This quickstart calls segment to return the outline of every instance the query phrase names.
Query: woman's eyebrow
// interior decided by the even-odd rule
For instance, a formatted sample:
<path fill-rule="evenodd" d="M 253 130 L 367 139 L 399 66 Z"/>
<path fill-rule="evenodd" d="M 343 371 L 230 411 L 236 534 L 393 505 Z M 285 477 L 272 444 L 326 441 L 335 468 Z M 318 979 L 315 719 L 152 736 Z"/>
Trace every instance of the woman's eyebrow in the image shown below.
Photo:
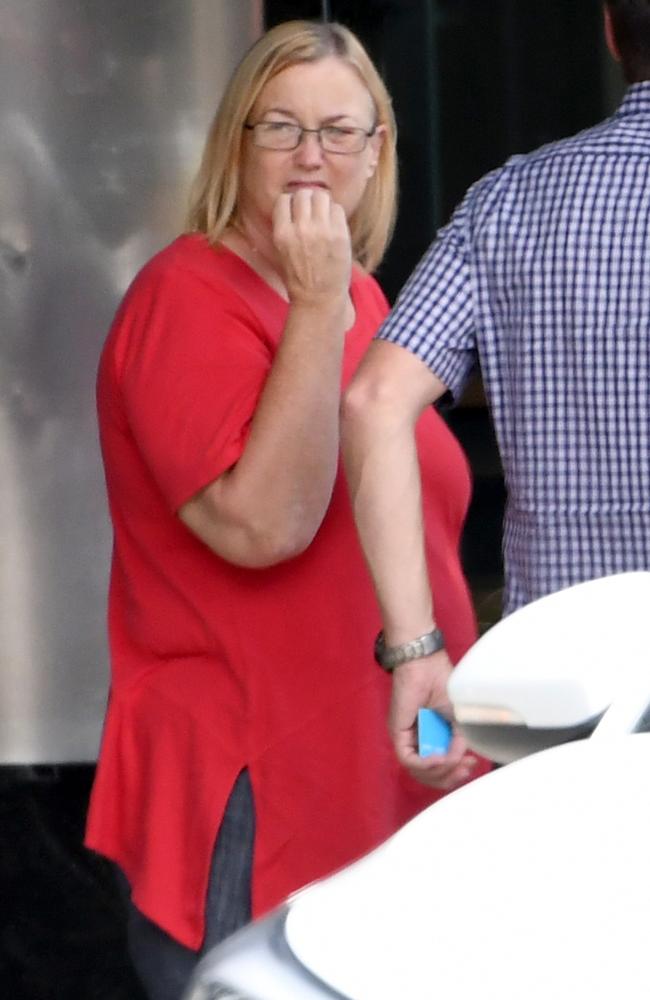
<path fill-rule="evenodd" d="M 297 122 L 299 119 L 295 112 L 281 107 L 273 107 L 262 109 L 261 115 L 275 114 L 292 118 Z M 354 115 L 347 113 L 339 113 L 322 119 L 322 124 L 327 125 L 332 124 L 343 119 L 349 119 L 354 120 Z"/>
<path fill-rule="evenodd" d="M 333 115 L 323 119 L 323 124 L 331 124 L 341 120 L 346 119 L 355 120 L 356 116 L 350 113 L 339 113 L 341 114 Z"/>
<path fill-rule="evenodd" d="M 297 120 L 295 112 L 289 110 L 281 107 L 268 107 L 270 108 L 263 109 L 261 113 L 263 115 L 269 114 L 271 113 L 293 118 Z"/>

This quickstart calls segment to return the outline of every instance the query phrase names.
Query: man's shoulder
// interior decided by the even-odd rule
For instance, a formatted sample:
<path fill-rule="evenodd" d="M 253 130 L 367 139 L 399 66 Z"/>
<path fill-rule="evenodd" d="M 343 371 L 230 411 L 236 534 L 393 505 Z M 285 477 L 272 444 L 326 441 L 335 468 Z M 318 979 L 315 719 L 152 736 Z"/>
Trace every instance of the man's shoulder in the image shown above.
<path fill-rule="evenodd" d="M 483 176 L 470 188 L 466 196 L 465 205 L 474 221 L 491 214 L 493 208 L 512 198 L 527 198 L 526 190 L 529 183 L 540 184 L 540 174 L 552 174 L 574 162 L 581 162 L 593 155 L 603 154 L 619 149 L 613 129 L 613 119 L 606 119 L 597 124 L 570 136 L 548 142 L 529 152 L 514 154 L 501 165 Z"/>
<path fill-rule="evenodd" d="M 591 153 L 605 152 L 612 149 L 612 143 L 616 141 L 615 134 L 615 118 L 608 118 L 572 135 L 551 141 L 540 146 L 530 152 L 512 157 L 510 161 L 516 169 L 524 170 L 531 167 L 536 167 L 560 158 L 581 156 Z"/>

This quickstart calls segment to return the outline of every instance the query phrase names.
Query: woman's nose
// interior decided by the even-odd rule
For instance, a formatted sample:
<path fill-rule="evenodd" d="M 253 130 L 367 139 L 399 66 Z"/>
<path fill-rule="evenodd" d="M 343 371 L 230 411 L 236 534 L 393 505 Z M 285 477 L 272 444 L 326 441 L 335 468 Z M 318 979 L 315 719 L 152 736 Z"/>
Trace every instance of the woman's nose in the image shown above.
<path fill-rule="evenodd" d="M 323 159 L 323 152 L 318 132 L 302 132 L 301 140 L 295 151 L 295 155 L 298 162 L 303 165 L 320 165 Z"/>

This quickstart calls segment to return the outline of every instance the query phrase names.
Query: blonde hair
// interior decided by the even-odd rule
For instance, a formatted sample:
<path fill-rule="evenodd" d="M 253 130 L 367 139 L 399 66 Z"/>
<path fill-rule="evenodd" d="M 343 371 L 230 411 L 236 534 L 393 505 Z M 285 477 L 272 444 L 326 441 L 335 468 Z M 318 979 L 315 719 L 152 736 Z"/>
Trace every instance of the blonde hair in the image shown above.
<path fill-rule="evenodd" d="M 384 125 L 386 133 L 380 149 L 376 170 L 368 182 L 360 203 L 349 220 L 353 252 L 356 260 L 369 271 L 375 270 L 381 260 L 393 230 L 397 199 L 396 130 L 390 97 L 368 54 L 352 32 L 340 24 L 297 20 L 280 24 L 269 31 L 251 47 L 233 74 L 208 133 L 199 170 L 192 188 L 187 224 L 189 230 L 204 233 L 211 244 L 217 243 L 227 226 L 234 221 L 237 211 L 244 125 L 253 106 L 267 82 L 285 69 L 297 63 L 316 61 L 333 55 L 353 68 L 366 86 L 374 104 L 377 125 Z"/>

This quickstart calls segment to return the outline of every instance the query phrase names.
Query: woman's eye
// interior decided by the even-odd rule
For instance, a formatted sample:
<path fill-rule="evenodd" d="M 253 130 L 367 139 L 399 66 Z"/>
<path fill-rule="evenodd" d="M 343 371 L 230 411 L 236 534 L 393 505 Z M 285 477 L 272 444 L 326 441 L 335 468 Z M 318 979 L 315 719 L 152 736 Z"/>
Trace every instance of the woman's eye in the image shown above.
<path fill-rule="evenodd" d="M 336 126 L 333 126 L 322 129 L 328 140 L 335 142 L 344 142 L 355 136 L 355 129 Z"/>
<path fill-rule="evenodd" d="M 285 132 L 291 133 L 296 130 L 296 125 L 286 122 L 264 122 L 263 125 L 268 132 L 280 133 Z"/>

